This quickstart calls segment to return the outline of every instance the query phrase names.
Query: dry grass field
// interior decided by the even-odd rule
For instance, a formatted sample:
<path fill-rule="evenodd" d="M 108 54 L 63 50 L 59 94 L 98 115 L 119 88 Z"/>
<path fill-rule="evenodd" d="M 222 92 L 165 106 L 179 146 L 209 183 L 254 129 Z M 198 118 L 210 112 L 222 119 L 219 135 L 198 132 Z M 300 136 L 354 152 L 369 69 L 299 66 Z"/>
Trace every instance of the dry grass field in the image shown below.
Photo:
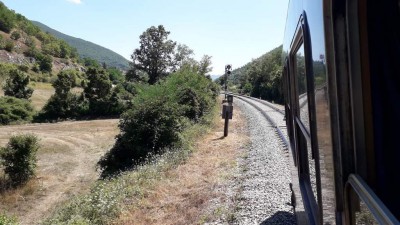
<path fill-rule="evenodd" d="M 34 89 L 34 91 L 30 99 L 33 107 L 36 111 L 40 111 L 47 101 L 54 93 L 54 89 L 50 83 L 46 83 L 32 82 L 28 85 Z M 4 95 L 4 91 L 0 88 L 0 97 Z M 1 81 L 0 84 L 2 85 Z"/>
<path fill-rule="evenodd" d="M 244 116 L 236 106 L 234 116 L 229 125 L 229 135 L 225 139 L 223 136 L 224 122 L 220 117 L 216 118 L 216 124 L 208 134 L 198 137 L 196 143 L 194 152 L 185 163 L 167 172 L 167 176 L 152 187 L 147 190 L 144 198 L 140 200 L 137 204 L 133 204 L 112 224 L 133 224 L 137 225 L 154 224 L 172 225 L 199 224 L 203 224 L 207 222 L 218 221 L 222 218 L 226 221 L 233 219 L 234 215 L 234 203 L 228 203 L 234 201 L 234 196 L 230 196 L 224 191 L 234 177 L 238 168 L 237 161 L 244 154 L 243 150 L 249 142 L 249 138 L 245 128 L 246 122 Z"/>
<path fill-rule="evenodd" d="M 35 90 L 34 91 L 30 99 L 33 107 L 36 111 L 40 111 L 42 108 L 46 103 L 51 96 L 55 93 L 54 89 L 50 83 L 31 82 L 29 86 L 33 88 Z M 78 93 L 82 92 L 82 88 L 73 88 L 72 91 L 74 93 Z M 3 92 L 0 87 L 0 96 L 4 96 L 4 92 Z"/>
<path fill-rule="evenodd" d="M 29 85 L 34 89 L 34 91 L 31 98 L 30 97 L 33 106 L 36 111 L 40 111 L 50 97 L 55 93 L 54 89 L 50 83 L 37 83 L 33 82 Z"/>
<path fill-rule="evenodd" d="M 87 191 L 98 177 L 98 173 L 95 167 L 98 160 L 115 142 L 114 137 L 119 132 L 117 119 L 111 119 L 109 120 L 77 121 L 72 121 L 49 124 L 31 124 L 7 126 L 0 126 L 0 146 L 5 146 L 12 135 L 30 133 L 38 136 L 41 147 L 38 152 L 38 164 L 36 177 L 23 187 L 13 190 L 4 191 L 4 174 L 0 171 L 0 212 L 4 211 L 8 214 L 15 215 L 22 224 L 36 224 L 50 214 L 54 208 L 72 196 Z M 54 89 L 50 83 L 40 83 L 32 82 L 30 85 L 34 90 L 32 97 L 30 98 L 32 105 L 36 111 L 40 111 L 47 101 L 54 93 Z M 78 93 L 83 90 L 74 87 L 73 92 Z M 3 96 L 3 91 L 0 89 L 0 96 Z"/>
<path fill-rule="evenodd" d="M 14 190 L 0 193 L 0 211 L 5 211 L 18 217 L 19 221 L 23 224 L 36 224 L 50 214 L 55 207 L 72 196 L 88 191 L 90 187 L 98 177 L 95 166 L 100 157 L 114 144 L 114 137 L 119 131 L 117 125 L 119 120 L 115 119 L 107 120 L 95 120 L 91 121 L 63 122 L 51 124 L 31 124 L 0 127 L 0 146 L 5 146 L 10 136 L 17 134 L 30 133 L 39 136 L 41 148 L 38 152 L 38 164 L 36 177 L 24 187 Z"/>

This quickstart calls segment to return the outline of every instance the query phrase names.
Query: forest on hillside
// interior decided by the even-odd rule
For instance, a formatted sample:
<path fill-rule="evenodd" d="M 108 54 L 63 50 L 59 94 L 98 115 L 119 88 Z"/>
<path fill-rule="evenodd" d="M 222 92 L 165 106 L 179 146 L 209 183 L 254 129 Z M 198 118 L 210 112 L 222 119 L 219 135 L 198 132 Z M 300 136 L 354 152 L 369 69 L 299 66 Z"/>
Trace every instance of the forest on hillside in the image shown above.
<path fill-rule="evenodd" d="M 282 46 L 280 46 L 255 59 L 243 66 L 232 71 L 230 76 L 228 78 L 228 85 L 230 91 L 248 95 L 270 101 L 273 101 L 277 103 L 283 103 L 282 80 L 282 61 L 281 56 L 282 50 Z M 216 82 L 223 86 L 224 83 L 224 76 L 221 76 Z"/>
<path fill-rule="evenodd" d="M 95 60 L 100 63 L 104 63 L 108 66 L 117 68 L 125 71 L 129 69 L 129 61 L 120 55 L 108 49 L 88 41 L 87 41 L 64 34 L 45 25 L 39 22 L 31 21 L 42 30 L 49 33 L 62 40 L 63 40 L 73 47 L 76 48 L 78 53 L 81 58 L 90 58 Z"/>

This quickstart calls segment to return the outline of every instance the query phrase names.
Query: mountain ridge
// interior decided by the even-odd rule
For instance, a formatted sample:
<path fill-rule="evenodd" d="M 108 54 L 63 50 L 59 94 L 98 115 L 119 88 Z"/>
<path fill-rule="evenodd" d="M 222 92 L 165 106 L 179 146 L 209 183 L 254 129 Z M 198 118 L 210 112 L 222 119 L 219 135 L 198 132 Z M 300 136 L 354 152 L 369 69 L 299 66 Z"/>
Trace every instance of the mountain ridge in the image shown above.
<path fill-rule="evenodd" d="M 40 22 L 36 21 L 30 21 L 37 26 L 42 30 L 51 34 L 58 38 L 63 40 L 73 47 L 77 49 L 78 53 L 81 58 L 90 58 L 95 60 L 101 63 L 106 63 L 107 66 L 114 67 L 125 71 L 129 69 L 129 62 L 127 59 L 115 52 L 98 44 L 79 38 L 75 37 L 65 34 L 46 25 Z"/>

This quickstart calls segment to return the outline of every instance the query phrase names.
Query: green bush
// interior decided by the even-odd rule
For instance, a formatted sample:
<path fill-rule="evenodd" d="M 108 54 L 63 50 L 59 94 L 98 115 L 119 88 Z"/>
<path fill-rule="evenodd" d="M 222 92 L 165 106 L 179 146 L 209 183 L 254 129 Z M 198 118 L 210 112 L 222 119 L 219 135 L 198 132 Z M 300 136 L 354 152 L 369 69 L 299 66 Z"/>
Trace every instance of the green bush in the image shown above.
<path fill-rule="evenodd" d="M 109 75 L 109 77 L 112 83 L 116 85 L 116 84 L 120 84 L 120 83 L 124 82 L 125 78 L 123 74 L 119 69 L 115 68 L 108 68 L 107 71 Z"/>
<path fill-rule="evenodd" d="M 43 72 L 47 72 L 51 73 L 52 69 L 52 62 L 53 60 L 51 56 L 50 55 L 46 55 L 39 53 L 35 55 L 35 57 L 38 62 L 40 70 Z"/>
<path fill-rule="evenodd" d="M 174 96 L 174 100 L 180 103 L 184 108 L 184 110 L 190 110 L 187 112 L 185 112 L 189 119 L 196 120 L 196 118 L 200 118 L 209 111 L 212 107 L 218 94 L 218 86 L 214 83 L 205 77 L 197 74 L 197 71 L 192 68 L 188 67 L 184 67 L 176 73 L 171 76 L 164 82 L 168 89 L 175 89 Z"/>
<path fill-rule="evenodd" d="M 86 114 L 87 109 L 88 107 L 88 103 L 84 101 L 81 96 L 76 95 L 72 93 L 68 93 L 62 96 L 58 95 L 52 95 L 48 101 L 38 115 L 33 120 L 38 122 L 49 121 L 56 121 L 62 119 L 73 119 L 78 118 L 82 115 Z"/>
<path fill-rule="evenodd" d="M 34 47 L 35 45 L 35 41 L 31 36 L 27 36 L 25 40 L 25 45 L 27 45 L 29 47 Z"/>
<path fill-rule="evenodd" d="M 5 63 L 0 63 L 0 84 L 4 83 L 2 82 L 4 81 L 8 78 L 11 70 L 16 69 L 17 69 L 17 66 L 15 64 Z"/>
<path fill-rule="evenodd" d="M 121 130 L 121 134 L 117 136 L 117 140 L 113 148 L 100 160 L 99 165 L 102 168 L 104 176 L 115 173 L 121 170 L 125 170 L 133 166 L 136 161 L 141 161 L 150 153 L 157 153 L 165 148 L 174 146 L 178 142 L 180 137 L 179 132 L 183 130 L 183 126 L 178 103 L 171 101 L 169 91 L 157 85 L 152 86 L 148 86 L 139 94 L 133 99 L 132 105 L 132 109 L 123 114 L 119 126 Z"/>
<path fill-rule="evenodd" d="M 0 35 L 0 49 L 3 49 L 4 47 L 4 39 L 2 35 Z"/>
<path fill-rule="evenodd" d="M 29 65 L 24 64 L 22 65 L 18 65 L 18 69 L 23 72 L 27 73 L 28 72 L 30 68 Z"/>
<path fill-rule="evenodd" d="M 117 140 L 113 148 L 102 157 L 98 164 L 103 171 L 102 175 L 107 176 L 129 168 L 142 161 L 150 154 L 159 154 L 163 149 L 177 147 L 181 145 L 182 137 L 182 133 L 187 126 L 189 121 L 197 122 L 202 116 L 209 112 L 215 103 L 216 91 L 215 85 L 208 79 L 203 76 L 198 75 L 196 70 L 186 69 L 178 72 L 172 75 L 163 82 L 153 85 L 137 85 L 135 90 L 138 94 L 132 99 L 132 108 L 123 114 L 119 126 L 121 133 L 117 136 Z"/>
<path fill-rule="evenodd" d="M 7 40 L 5 44 L 4 49 L 9 52 L 13 52 L 12 51 L 14 48 L 14 43 L 12 41 L 8 40 Z"/>
<path fill-rule="evenodd" d="M 13 31 L 10 36 L 11 39 L 16 40 L 20 39 L 21 38 L 21 34 L 17 31 Z"/>
<path fill-rule="evenodd" d="M 39 73 L 40 72 L 40 68 L 39 64 L 35 63 L 34 65 L 33 63 L 31 70 L 34 72 Z"/>
<path fill-rule="evenodd" d="M 33 90 L 32 88 L 28 87 L 30 80 L 29 76 L 25 73 L 17 69 L 11 69 L 9 75 L 9 79 L 8 77 L 4 86 L 3 85 L 4 94 L 7 96 L 12 96 L 18 98 L 28 99 L 32 96 Z"/>
<path fill-rule="evenodd" d="M 6 97 L 0 97 L 0 123 L 1 125 L 5 125 L 15 123 L 26 121 L 31 121 L 34 113 L 34 110 L 29 101 L 28 101 L 24 99 L 19 99 L 14 97 L 10 97 L 4 96 Z"/>
<path fill-rule="evenodd" d="M 32 57 L 36 59 L 37 59 L 40 54 L 41 54 L 38 49 L 34 46 L 30 46 L 24 53 L 25 56 L 28 57 Z"/>
<path fill-rule="evenodd" d="M 29 180 L 35 173 L 36 163 L 36 153 L 39 147 L 38 138 L 33 135 L 28 134 L 24 135 L 19 135 L 11 137 L 6 147 L 1 148 L 0 153 L 1 162 L 5 169 L 4 170 L 5 174 L 7 174 L 10 180 L 13 185 L 18 185 L 23 184 Z"/>

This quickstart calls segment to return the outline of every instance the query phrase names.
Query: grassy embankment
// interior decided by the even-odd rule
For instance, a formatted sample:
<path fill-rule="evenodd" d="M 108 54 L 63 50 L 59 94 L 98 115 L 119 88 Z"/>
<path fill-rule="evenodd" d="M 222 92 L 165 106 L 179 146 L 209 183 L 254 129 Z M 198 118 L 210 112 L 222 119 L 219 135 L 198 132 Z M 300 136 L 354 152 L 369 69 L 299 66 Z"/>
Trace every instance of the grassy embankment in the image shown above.
<path fill-rule="evenodd" d="M 243 129 L 244 121 L 239 112 L 232 122 L 230 134 L 227 138 L 223 138 L 223 123 L 219 115 L 220 107 L 216 106 L 211 114 L 204 118 L 202 122 L 184 132 L 186 142 L 181 149 L 167 151 L 161 155 L 150 158 L 147 162 L 132 171 L 126 172 L 114 178 L 97 182 L 92 188 L 89 194 L 76 197 L 60 208 L 51 218 L 47 220 L 45 224 L 64 223 L 91 224 L 105 224 L 109 223 L 124 224 L 194 224 L 206 222 L 221 217 L 233 219 L 232 210 L 225 206 L 215 206 L 211 204 L 212 200 L 227 201 L 228 196 L 216 187 L 221 187 L 231 179 L 237 167 L 236 161 L 240 154 L 240 150 L 247 142 L 246 136 Z"/>

